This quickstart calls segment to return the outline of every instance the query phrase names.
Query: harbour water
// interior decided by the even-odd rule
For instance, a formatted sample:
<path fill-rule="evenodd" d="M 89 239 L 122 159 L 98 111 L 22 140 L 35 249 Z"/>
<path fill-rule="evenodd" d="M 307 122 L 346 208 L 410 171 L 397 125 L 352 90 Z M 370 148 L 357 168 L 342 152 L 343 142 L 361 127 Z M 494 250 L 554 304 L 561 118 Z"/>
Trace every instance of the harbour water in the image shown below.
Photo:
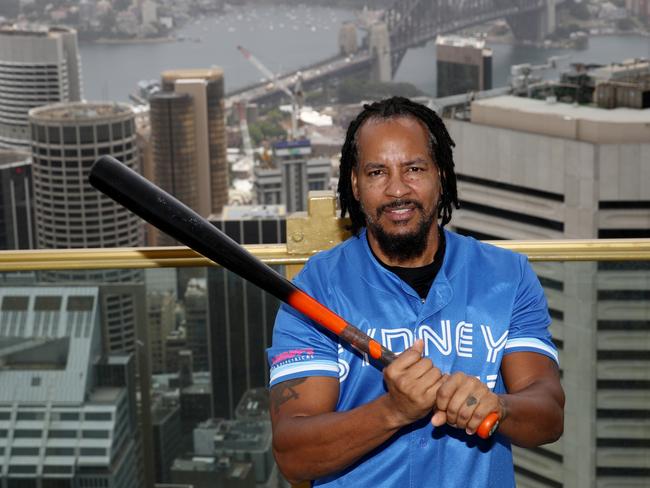
<path fill-rule="evenodd" d="M 220 66 L 224 69 L 227 91 L 260 80 L 262 75 L 236 49 L 239 44 L 244 46 L 276 73 L 299 68 L 335 54 L 338 50 L 338 30 L 343 21 L 355 19 L 355 12 L 346 9 L 304 6 L 269 6 L 250 8 L 236 7 L 221 15 L 209 16 L 194 20 L 176 31 L 175 35 L 184 41 L 113 44 L 84 44 L 80 45 L 85 99 L 128 101 L 128 95 L 136 89 L 137 81 L 145 79 L 159 79 L 161 71 L 168 69 Z M 560 67 L 576 62 L 610 63 L 633 57 L 650 57 L 650 38 L 637 36 L 602 36 L 591 38 L 587 50 L 551 49 L 503 44 L 493 44 L 493 86 L 502 86 L 508 83 L 510 65 L 522 63 L 543 64 L 550 56 L 569 55 L 560 62 Z M 412 83 L 425 93 L 435 96 L 435 42 L 431 41 L 426 46 L 410 49 L 404 58 L 395 79 Z M 554 72 L 550 71 L 544 74 L 552 77 Z"/>

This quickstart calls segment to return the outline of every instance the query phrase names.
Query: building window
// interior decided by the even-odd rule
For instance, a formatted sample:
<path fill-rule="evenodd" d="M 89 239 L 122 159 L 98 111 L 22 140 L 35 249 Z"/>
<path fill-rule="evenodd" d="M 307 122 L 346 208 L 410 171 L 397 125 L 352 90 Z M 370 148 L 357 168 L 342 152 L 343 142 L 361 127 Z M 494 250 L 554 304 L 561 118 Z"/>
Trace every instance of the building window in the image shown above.
<path fill-rule="evenodd" d="M 82 431 L 82 438 L 101 439 L 105 439 L 109 438 L 109 432 L 104 430 L 86 430 Z"/>
<path fill-rule="evenodd" d="M 45 454 L 47 456 L 74 456 L 74 448 L 68 447 L 47 447 Z"/>
<path fill-rule="evenodd" d="M 58 296 L 37 296 L 35 300 L 34 310 L 39 311 L 60 311 L 62 298 Z"/>
<path fill-rule="evenodd" d="M 106 449 L 102 448 L 81 448 L 80 451 L 80 455 L 83 456 L 106 456 Z"/>
<path fill-rule="evenodd" d="M 42 434 L 42 430 L 32 429 L 18 429 L 14 431 L 14 438 L 40 438 Z"/>
<path fill-rule="evenodd" d="M 48 132 L 49 142 L 51 144 L 60 144 L 61 142 L 60 128 L 58 127 L 49 127 L 47 128 Z M 44 132 L 44 128 L 39 127 L 39 139 L 37 140 L 41 141 L 41 136 L 40 131 L 42 128 Z M 45 142 L 44 139 L 43 142 Z"/>
<path fill-rule="evenodd" d="M 80 126 L 79 130 L 80 132 L 80 140 L 81 144 L 89 144 L 94 142 L 94 126 Z M 82 151 L 88 151 L 84 150 Z"/>
<path fill-rule="evenodd" d="M 85 420 L 100 421 L 108 421 L 112 420 L 112 414 L 109 412 L 86 412 L 85 415 Z"/>
<path fill-rule="evenodd" d="M 76 127 L 63 127 L 63 135 L 64 143 L 67 144 L 77 144 L 77 134 Z"/>
<path fill-rule="evenodd" d="M 19 420 L 43 420 L 44 418 L 44 412 L 24 411 L 18 411 L 16 419 Z"/>
<path fill-rule="evenodd" d="M 49 437 L 50 439 L 59 438 L 76 438 L 77 436 L 77 431 L 75 430 L 51 430 L 49 433 Z"/>
<path fill-rule="evenodd" d="M 104 124 L 96 126 L 97 134 L 97 142 L 107 142 L 110 140 L 109 127 L 108 125 Z"/>
<path fill-rule="evenodd" d="M 39 454 L 39 448 L 27 447 L 12 447 L 11 451 L 11 455 L 14 456 L 38 456 Z"/>
<path fill-rule="evenodd" d="M 6 296 L 3 298 L 1 310 L 4 311 L 27 311 L 29 302 L 29 297 L 23 296 Z"/>
<path fill-rule="evenodd" d="M 123 125 L 120 121 L 120 123 L 116 123 L 112 124 L 112 135 L 114 140 L 117 139 L 121 139 L 123 136 Z"/>

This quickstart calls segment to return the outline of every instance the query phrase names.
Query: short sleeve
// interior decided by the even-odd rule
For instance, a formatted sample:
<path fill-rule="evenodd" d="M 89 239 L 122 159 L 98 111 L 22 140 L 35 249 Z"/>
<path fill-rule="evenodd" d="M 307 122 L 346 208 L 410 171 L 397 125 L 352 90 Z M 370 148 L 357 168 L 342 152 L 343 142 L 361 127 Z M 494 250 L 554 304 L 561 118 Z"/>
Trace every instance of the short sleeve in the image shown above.
<path fill-rule="evenodd" d="M 549 326 L 551 322 L 546 298 L 540 282 L 526 258 L 522 255 L 520 263 L 522 271 L 522 277 L 517 290 L 515 298 L 508 337 L 505 347 L 504 355 L 515 352 L 534 352 L 545 355 L 559 363 L 557 350 L 552 341 Z"/>
<path fill-rule="evenodd" d="M 287 380 L 310 376 L 318 376 L 339 377 L 338 344 L 333 335 L 307 317 L 284 303 L 277 314 L 273 331 L 272 346 L 266 350 L 270 369 L 270 387 Z M 309 285 L 304 273 L 300 273 L 294 281 L 297 286 L 321 302 L 324 298 L 322 294 L 314 293 L 314 287 Z"/>

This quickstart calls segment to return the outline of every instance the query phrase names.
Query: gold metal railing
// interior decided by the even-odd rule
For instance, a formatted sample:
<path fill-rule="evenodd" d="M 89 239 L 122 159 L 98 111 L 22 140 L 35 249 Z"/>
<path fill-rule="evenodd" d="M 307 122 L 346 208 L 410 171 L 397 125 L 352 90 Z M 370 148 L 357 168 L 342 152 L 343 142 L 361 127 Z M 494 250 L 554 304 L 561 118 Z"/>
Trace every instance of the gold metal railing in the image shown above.
<path fill-rule="evenodd" d="M 45 270 L 150 268 L 171 267 L 211 266 L 215 264 L 186 247 L 151 247 L 147 248 L 77 249 L 47 250 L 0 251 L 0 271 L 7 272 Z M 600 239 L 594 240 L 506 241 L 487 241 L 497 246 L 509 249 L 527 255 L 531 261 L 643 261 L 650 260 L 650 239 Z M 273 245 L 249 245 L 244 247 L 264 262 L 271 265 L 303 265 L 312 253 L 297 253 L 290 250 L 286 243 Z"/>

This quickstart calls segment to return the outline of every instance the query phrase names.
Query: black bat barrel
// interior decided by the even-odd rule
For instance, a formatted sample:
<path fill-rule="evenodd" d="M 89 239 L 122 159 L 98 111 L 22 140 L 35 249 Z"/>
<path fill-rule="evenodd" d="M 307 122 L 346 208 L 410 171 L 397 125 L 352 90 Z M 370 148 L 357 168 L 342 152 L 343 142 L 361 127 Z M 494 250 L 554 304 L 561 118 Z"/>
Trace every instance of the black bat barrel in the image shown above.
<path fill-rule="evenodd" d="M 178 241 L 263 289 L 283 301 L 287 301 L 290 294 L 298 289 L 283 276 L 256 258 L 237 243 L 193 210 L 122 163 L 110 156 L 101 156 L 92 166 L 89 177 L 90 184 L 95 188 Z"/>

